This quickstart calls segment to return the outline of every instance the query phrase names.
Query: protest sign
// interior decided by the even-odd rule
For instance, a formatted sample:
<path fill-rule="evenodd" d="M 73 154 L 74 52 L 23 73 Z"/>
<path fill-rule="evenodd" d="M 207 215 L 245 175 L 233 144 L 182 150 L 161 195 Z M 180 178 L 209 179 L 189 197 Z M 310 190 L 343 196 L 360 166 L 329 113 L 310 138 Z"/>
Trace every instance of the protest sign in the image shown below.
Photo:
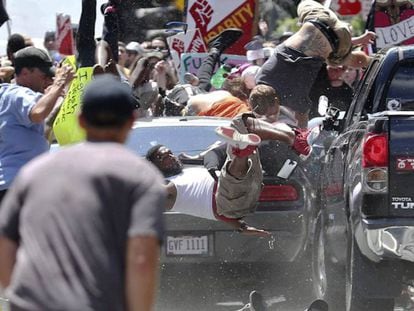
<path fill-rule="evenodd" d="M 184 83 L 184 74 L 187 72 L 197 75 L 198 70 L 201 66 L 203 59 L 209 55 L 206 53 L 183 53 L 181 56 L 181 62 L 179 74 L 180 83 Z M 247 60 L 245 56 L 226 54 L 221 54 L 221 61 L 224 63 L 233 65 L 237 66 L 247 62 Z"/>
<path fill-rule="evenodd" d="M 73 55 L 75 52 L 75 46 L 70 16 L 63 14 L 57 14 L 56 19 L 57 30 L 56 33 L 56 42 L 58 49 L 59 53 L 63 55 Z"/>
<path fill-rule="evenodd" d="M 167 38 L 167 42 L 169 46 L 170 52 L 172 58 L 177 71 L 179 72 L 181 55 L 184 53 L 202 53 L 207 52 L 207 48 L 204 42 L 200 32 L 197 28 L 192 30 L 189 30 L 184 33 L 182 32 Z"/>
<path fill-rule="evenodd" d="M 83 129 L 81 129 L 78 123 L 78 114 L 80 109 L 81 99 L 81 95 L 86 85 L 91 81 L 93 69 L 92 67 L 81 67 L 76 72 L 76 78 L 71 83 L 60 110 L 53 124 L 53 131 L 57 140 L 60 145 L 66 145 L 78 142 L 84 140 L 85 136 Z M 63 62 L 66 64 L 73 65 L 73 57 L 69 57 Z"/>
<path fill-rule="evenodd" d="M 5 0 L 0 0 L 0 27 L 7 21 L 9 20 L 9 16 L 6 10 L 6 7 Z"/>
<path fill-rule="evenodd" d="M 414 15 L 409 18 L 398 23 L 387 27 L 376 27 L 375 31 L 377 35 L 376 43 L 379 48 L 395 45 L 398 45 L 404 42 L 410 44 L 414 43 L 413 36 L 414 38 Z"/>
<path fill-rule="evenodd" d="M 369 13 L 370 8 L 373 0 L 331 0 L 329 3 L 329 7 L 334 11 L 340 15 L 345 16 L 354 16 L 359 15 L 365 20 Z M 329 2 L 325 2 L 325 4 Z"/>
<path fill-rule="evenodd" d="M 399 1 L 394 4 L 393 2 L 389 1 L 381 3 L 377 1 L 372 4 L 372 8 L 367 23 L 367 29 L 375 32 L 377 36 L 376 41 L 376 48 L 381 48 L 398 45 L 407 45 L 414 44 L 414 12 L 413 1 L 407 0 L 405 1 Z"/>
<path fill-rule="evenodd" d="M 258 1 L 254 0 L 187 0 L 186 21 L 188 25 L 188 29 L 198 29 L 205 44 L 212 38 L 227 28 L 239 28 L 244 30 L 244 34 L 236 43 L 226 50 L 229 54 L 238 55 L 245 55 L 244 45 L 249 42 L 256 33 L 257 27 L 257 23 Z"/>

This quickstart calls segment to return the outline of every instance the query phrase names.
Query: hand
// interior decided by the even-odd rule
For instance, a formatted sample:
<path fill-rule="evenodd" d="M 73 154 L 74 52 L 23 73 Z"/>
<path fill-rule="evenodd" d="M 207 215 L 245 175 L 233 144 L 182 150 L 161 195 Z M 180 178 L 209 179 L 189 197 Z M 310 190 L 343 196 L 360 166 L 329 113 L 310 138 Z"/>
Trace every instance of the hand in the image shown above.
<path fill-rule="evenodd" d="M 154 68 L 158 74 L 166 74 L 167 72 L 168 63 L 164 60 L 160 60 L 162 61 L 159 61 L 155 64 Z"/>
<path fill-rule="evenodd" d="M 65 65 L 58 67 L 56 70 L 55 76 L 53 84 L 60 87 L 61 86 L 67 87 L 76 76 L 74 69 L 69 65 Z"/>
<path fill-rule="evenodd" d="M 9 81 L 13 76 L 15 72 L 14 67 L 8 66 L 4 66 L 6 67 L 0 67 L 0 79 L 3 79 Z"/>
<path fill-rule="evenodd" d="M 358 37 L 356 37 L 352 38 L 352 41 L 353 45 L 363 45 L 374 44 L 376 36 L 375 32 L 370 31 L 366 30 L 364 34 Z"/>
<path fill-rule="evenodd" d="M 150 79 L 150 77 L 151 69 L 149 65 L 149 61 L 147 57 L 143 57 L 139 59 L 138 59 L 137 63 L 130 76 L 129 80 L 131 85 L 135 88 L 143 84 Z"/>
<path fill-rule="evenodd" d="M 267 237 L 271 235 L 270 232 L 247 225 L 245 226 L 240 228 L 240 233 L 249 236 Z"/>
<path fill-rule="evenodd" d="M 363 36 L 364 36 L 364 41 L 367 43 L 361 43 L 364 44 L 373 44 L 375 41 L 376 37 L 376 33 L 371 31 L 366 30 L 366 31 Z"/>

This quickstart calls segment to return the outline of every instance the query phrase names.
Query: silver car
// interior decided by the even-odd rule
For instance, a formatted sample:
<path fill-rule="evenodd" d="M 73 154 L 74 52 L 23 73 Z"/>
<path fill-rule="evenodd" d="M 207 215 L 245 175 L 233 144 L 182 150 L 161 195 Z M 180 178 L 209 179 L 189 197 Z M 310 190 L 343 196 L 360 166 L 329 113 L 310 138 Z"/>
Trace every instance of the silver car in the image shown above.
<path fill-rule="evenodd" d="M 253 262 L 274 263 L 278 261 L 294 261 L 304 256 L 313 227 L 315 196 L 313 184 L 307 176 L 306 167 L 292 150 L 286 144 L 275 142 L 262 142 L 260 149 L 261 160 L 264 172 L 264 187 L 255 213 L 246 217 L 246 221 L 253 226 L 270 231 L 272 235 L 268 238 L 261 238 L 241 235 L 228 225 L 222 222 L 209 220 L 173 212 L 166 212 L 166 235 L 161 258 L 162 263 L 234 263 Z M 164 144 L 177 155 L 182 152 L 191 155 L 199 154 L 220 139 L 214 132 L 216 126 L 230 125 L 230 119 L 199 117 L 173 117 L 165 118 L 142 119 L 137 121 L 127 143 L 130 148 L 144 157 L 148 149 L 157 144 Z M 285 179 L 277 176 L 286 163 L 294 163 L 298 164 L 289 178 Z M 191 165 L 202 165 L 201 160 L 198 164 L 193 161 Z"/>

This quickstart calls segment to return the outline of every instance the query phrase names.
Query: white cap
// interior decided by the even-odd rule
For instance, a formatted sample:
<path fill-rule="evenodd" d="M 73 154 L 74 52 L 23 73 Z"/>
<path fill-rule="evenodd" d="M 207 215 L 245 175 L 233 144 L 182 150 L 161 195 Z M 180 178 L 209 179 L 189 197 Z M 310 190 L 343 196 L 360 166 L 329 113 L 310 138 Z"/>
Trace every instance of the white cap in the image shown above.
<path fill-rule="evenodd" d="M 253 89 L 255 85 L 256 87 L 256 81 L 255 83 L 256 76 L 260 68 L 259 66 L 250 66 L 244 70 L 241 75 L 242 78 L 245 84 L 248 89 Z"/>
<path fill-rule="evenodd" d="M 274 50 L 274 48 L 270 47 L 264 47 L 263 49 L 265 58 L 269 58 L 272 54 Z"/>
<path fill-rule="evenodd" d="M 131 51 L 135 52 L 139 54 L 143 54 L 144 52 L 144 50 L 138 42 L 132 41 L 126 45 L 126 49 L 127 51 Z"/>
<path fill-rule="evenodd" d="M 265 58 L 263 49 L 260 49 L 256 50 L 247 50 L 246 52 L 246 56 L 248 61 L 253 61 L 258 59 L 262 59 Z"/>

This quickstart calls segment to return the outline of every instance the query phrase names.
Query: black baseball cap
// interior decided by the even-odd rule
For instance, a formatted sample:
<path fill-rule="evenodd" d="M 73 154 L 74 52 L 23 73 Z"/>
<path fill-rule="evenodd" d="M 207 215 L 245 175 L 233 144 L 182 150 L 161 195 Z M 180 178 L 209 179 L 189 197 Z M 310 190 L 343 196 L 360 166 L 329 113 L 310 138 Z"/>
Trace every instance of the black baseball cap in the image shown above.
<path fill-rule="evenodd" d="M 133 95 L 131 87 L 126 82 L 121 82 L 113 76 L 108 74 L 105 74 L 97 77 L 86 86 L 82 98 L 82 104 L 81 108 L 82 114 L 88 123 L 97 127 L 114 127 L 122 125 L 131 117 L 138 106 L 138 102 Z"/>
<path fill-rule="evenodd" d="M 14 60 L 14 67 L 18 73 L 23 67 L 30 68 L 38 68 L 48 76 L 53 78 L 55 74 L 55 69 L 53 65 L 53 62 L 47 52 L 41 49 L 31 46 L 19 50 L 15 53 Z"/>

